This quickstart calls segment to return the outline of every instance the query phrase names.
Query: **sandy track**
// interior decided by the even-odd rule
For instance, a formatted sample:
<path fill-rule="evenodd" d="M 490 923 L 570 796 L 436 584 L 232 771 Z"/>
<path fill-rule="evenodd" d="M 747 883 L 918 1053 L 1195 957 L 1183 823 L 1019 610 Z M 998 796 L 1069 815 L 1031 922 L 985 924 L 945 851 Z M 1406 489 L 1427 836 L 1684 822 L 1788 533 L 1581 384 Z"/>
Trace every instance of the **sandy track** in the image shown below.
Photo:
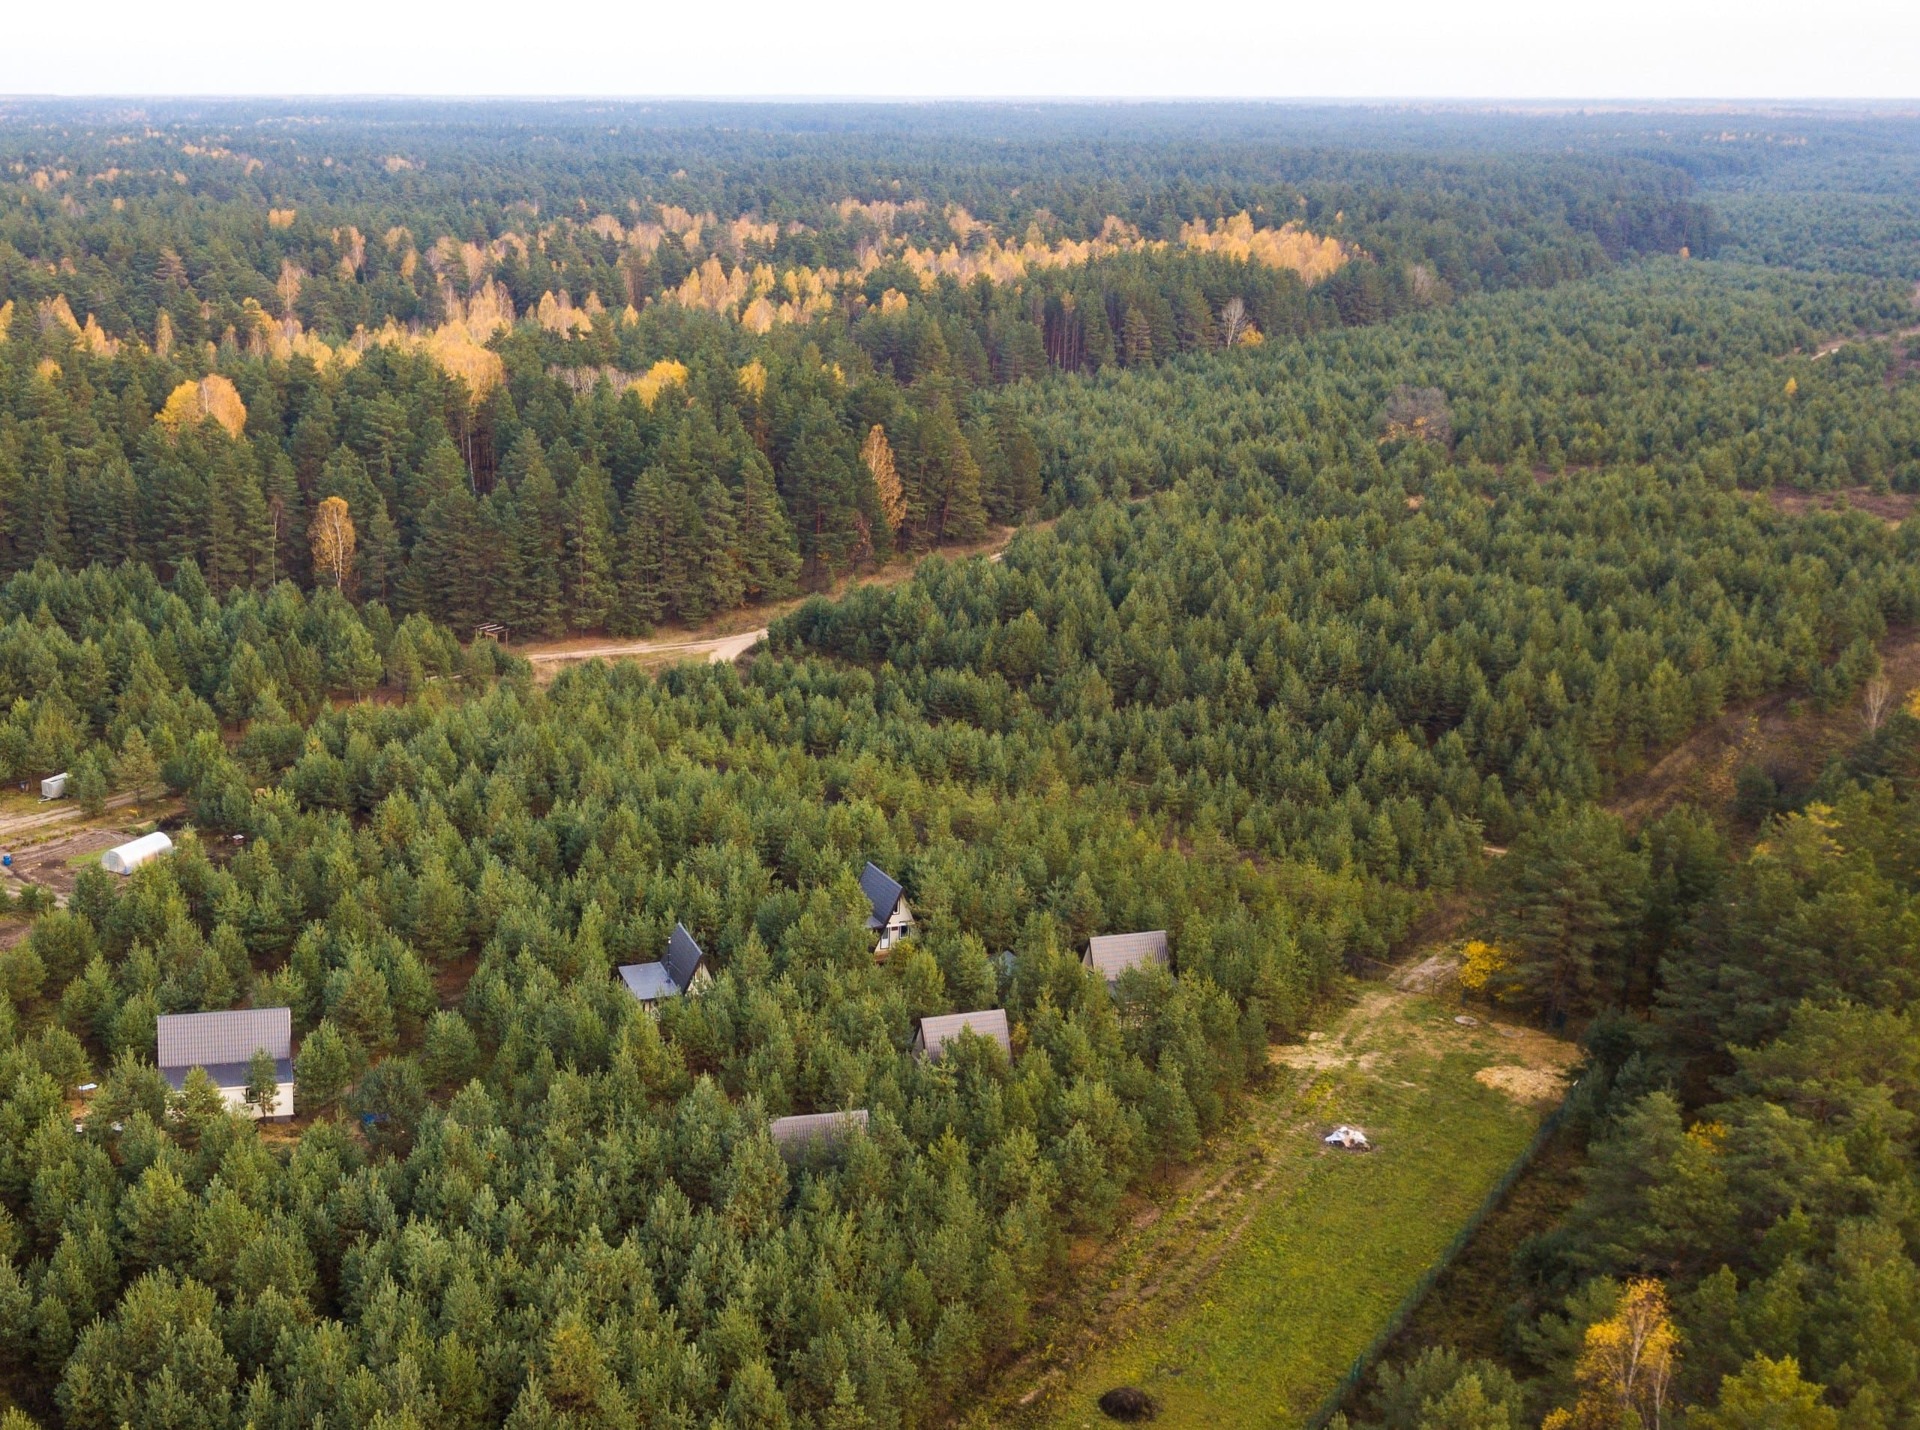
<path fill-rule="evenodd" d="M 43 836 L 64 824 L 82 819 L 86 814 L 81 805 L 71 800 L 49 801 L 42 807 L 15 814 L 0 814 L 0 842 L 18 842 L 25 836 Z M 136 803 L 133 794 L 121 794 L 106 799 L 105 808 L 112 811 Z"/>
<path fill-rule="evenodd" d="M 710 663 L 722 663 L 734 660 L 765 638 L 768 629 L 762 628 L 718 637 L 693 640 L 638 640 L 562 649 L 527 649 L 520 652 L 535 666 L 556 666 L 584 660 L 660 657 L 688 660 L 703 658 Z"/>

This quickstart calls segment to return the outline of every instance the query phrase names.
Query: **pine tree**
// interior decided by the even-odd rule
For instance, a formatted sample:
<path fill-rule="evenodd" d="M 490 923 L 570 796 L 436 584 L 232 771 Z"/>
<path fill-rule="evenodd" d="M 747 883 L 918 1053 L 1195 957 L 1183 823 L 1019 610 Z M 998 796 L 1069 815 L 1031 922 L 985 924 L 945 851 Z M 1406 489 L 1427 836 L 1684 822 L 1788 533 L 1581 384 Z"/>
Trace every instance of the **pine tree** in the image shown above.
<path fill-rule="evenodd" d="M 279 1076 L 274 1058 L 263 1049 L 256 1049 L 250 1061 L 245 1089 L 245 1100 L 261 1117 L 270 1114 L 278 1097 L 279 1087 Z"/>
<path fill-rule="evenodd" d="M 781 492 L 798 534 L 800 552 L 810 585 L 826 585 L 849 564 L 859 537 L 856 520 L 860 514 L 859 486 L 871 489 L 871 479 L 826 402 L 818 397 L 811 400 L 800 416 L 794 440 L 779 474 Z"/>
<path fill-rule="evenodd" d="M 20 566 L 30 566 L 33 560 L 43 556 L 63 565 L 71 565 L 74 553 L 71 529 L 67 470 L 64 458 L 56 451 L 38 472 L 29 474 L 21 495 L 21 508 L 15 522 L 21 551 Z"/>
<path fill-rule="evenodd" d="M 1138 307 L 1128 303 L 1123 314 L 1121 336 L 1121 361 L 1129 368 L 1151 366 L 1154 356 L 1154 347 L 1148 319 Z"/>
<path fill-rule="evenodd" d="M 743 597 L 750 601 L 778 600 L 792 594 L 799 561 L 792 530 L 774 485 L 770 465 L 757 451 L 749 453 L 742 463 L 743 474 L 737 505 L 737 525 Z"/>
<path fill-rule="evenodd" d="M 913 465 L 919 510 L 911 516 L 916 532 L 931 542 L 975 541 L 985 534 L 986 520 L 979 469 L 960 429 L 951 401 L 942 393 L 921 411 L 914 425 Z"/>
<path fill-rule="evenodd" d="M 613 571 L 614 548 L 612 487 L 603 469 L 590 461 L 579 470 L 563 501 L 565 549 L 564 594 L 565 625 L 574 630 L 597 629 L 606 626 L 616 593 Z"/>
<path fill-rule="evenodd" d="M 353 1071 L 353 1060 L 347 1043 L 331 1019 L 324 1019 L 303 1039 L 295 1065 L 295 1088 L 296 1108 L 314 1111 L 328 1111 L 335 1107 L 351 1082 Z"/>
<path fill-rule="evenodd" d="M 709 477 L 699 494 L 697 548 L 691 552 L 693 577 L 683 604 L 683 613 L 689 622 L 698 622 L 740 605 L 744 590 L 733 501 L 725 485 L 716 477 Z"/>
<path fill-rule="evenodd" d="M 159 777 L 159 760 L 154 754 L 144 732 L 137 726 L 128 731 L 120 750 L 113 759 L 114 784 L 132 795 L 136 802 L 144 801 L 157 785 Z"/>
<path fill-rule="evenodd" d="M 653 467 L 639 476 L 629 494 L 620 535 L 617 597 L 608 626 L 617 635 L 638 635 L 648 632 L 666 615 L 668 580 L 666 546 L 669 539 L 667 502 L 660 470 Z"/>
<path fill-rule="evenodd" d="M 509 588 L 506 621 L 515 629 L 541 635 L 556 635 L 564 628 L 562 568 L 566 533 L 560 498 L 549 467 L 535 443 L 530 454 L 524 450 L 532 435 L 526 433 L 515 451 L 525 454 L 526 462 L 511 498 Z"/>

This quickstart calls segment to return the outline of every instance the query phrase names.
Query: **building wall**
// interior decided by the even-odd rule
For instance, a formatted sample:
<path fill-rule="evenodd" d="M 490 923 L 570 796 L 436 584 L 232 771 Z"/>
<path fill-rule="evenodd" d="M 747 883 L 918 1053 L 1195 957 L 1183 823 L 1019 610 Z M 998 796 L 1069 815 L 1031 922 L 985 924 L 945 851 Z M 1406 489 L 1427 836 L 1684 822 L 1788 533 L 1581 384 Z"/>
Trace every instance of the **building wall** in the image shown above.
<path fill-rule="evenodd" d="M 912 914 L 905 908 L 904 899 L 891 915 L 882 929 L 876 947 L 876 952 L 884 952 L 894 947 L 912 932 L 913 924 Z"/>
<path fill-rule="evenodd" d="M 276 1098 L 271 1108 L 264 1116 L 275 1118 L 290 1118 L 294 1112 L 294 1082 L 288 1081 L 279 1083 Z M 258 1120 L 262 1114 L 246 1101 L 246 1090 L 244 1085 L 234 1086 L 222 1086 L 219 1090 L 223 1098 L 231 1108 Z"/>

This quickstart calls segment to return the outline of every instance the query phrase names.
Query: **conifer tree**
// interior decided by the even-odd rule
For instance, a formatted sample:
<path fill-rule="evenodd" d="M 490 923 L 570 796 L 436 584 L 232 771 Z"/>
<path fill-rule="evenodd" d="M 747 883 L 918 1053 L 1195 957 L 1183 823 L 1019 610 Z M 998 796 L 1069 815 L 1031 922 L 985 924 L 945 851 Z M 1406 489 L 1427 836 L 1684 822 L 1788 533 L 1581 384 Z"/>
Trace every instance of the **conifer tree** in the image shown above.
<path fill-rule="evenodd" d="M 605 473 L 595 461 L 583 465 L 562 500 L 565 543 L 564 600 L 566 626 L 574 630 L 594 630 L 606 626 L 615 596 L 614 565 L 613 491 Z"/>
<path fill-rule="evenodd" d="M 563 629 L 563 564 L 565 535 L 562 506 L 551 471 L 535 442 L 529 454 L 525 446 L 533 440 L 529 431 L 515 448 L 526 459 L 511 499 L 509 563 L 510 590 L 506 619 L 514 629 L 541 635 L 554 635 Z"/>
<path fill-rule="evenodd" d="M 752 601 L 778 600 L 792 594 L 799 561 L 792 530 L 782 506 L 766 459 L 757 452 L 749 452 L 741 463 L 742 473 L 737 508 L 737 533 L 743 598 Z"/>
<path fill-rule="evenodd" d="M 629 494 L 620 538 L 617 595 L 608 628 L 617 635 L 639 635 L 650 631 L 666 614 L 668 607 L 668 549 L 672 536 L 670 529 L 671 518 L 660 469 L 651 468 L 639 476 Z"/>
<path fill-rule="evenodd" d="M 733 500 L 725 485 L 716 477 L 709 477 L 699 491 L 697 535 L 689 552 L 693 574 L 682 602 L 685 618 L 694 623 L 739 606 L 744 590 Z"/>

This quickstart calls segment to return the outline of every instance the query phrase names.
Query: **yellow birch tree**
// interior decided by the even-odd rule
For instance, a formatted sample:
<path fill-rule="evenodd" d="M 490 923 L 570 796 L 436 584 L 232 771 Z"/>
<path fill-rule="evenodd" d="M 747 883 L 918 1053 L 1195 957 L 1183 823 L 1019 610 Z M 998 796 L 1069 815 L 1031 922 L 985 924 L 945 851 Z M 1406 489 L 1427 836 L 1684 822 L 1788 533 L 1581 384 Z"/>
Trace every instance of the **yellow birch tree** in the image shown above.
<path fill-rule="evenodd" d="M 875 423 L 871 429 L 861 449 L 860 456 L 872 475 L 881 508 L 891 530 L 898 532 L 907 513 L 903 488 L 883 426 Z"/>
<path fill-rule="evenodd" d="M 239 437 L 246 422 L 246 409 L 234 384 L 227 378 L 218 374 L 211 374 L 196 382 L 187 380 L 173 390 L 157 419 L 163 426 L 176 433 L 183 427 L 211 419 L 216 422 L 232 437 Z"/>
<path fill-rule="evenodd" d="M 336 590 L 341 590 L 352 565 L 356 538 L 347 502 L 339 496 L 329 496 L 321 502 L 311 522 L 309 532 L 315 575 L 321 577 L 330 576 L 335 582 Z"/>
<path fill-rule="evenodd" d="M 1574 1374 L 1582 1392 L 1572 1411 L 1556 1410 L 1543 1423 L 1542 1430 L 1623 1430 L 1629 1426 L 1662 1430 L 1667 1392 L 1678 1360 L 1678 1334 L 1669 1319 L 1664 1285 L 1650 1278 L 1631 1281 L 1620 1296 L 1614 1314 L 1588 1328 Z"/>

